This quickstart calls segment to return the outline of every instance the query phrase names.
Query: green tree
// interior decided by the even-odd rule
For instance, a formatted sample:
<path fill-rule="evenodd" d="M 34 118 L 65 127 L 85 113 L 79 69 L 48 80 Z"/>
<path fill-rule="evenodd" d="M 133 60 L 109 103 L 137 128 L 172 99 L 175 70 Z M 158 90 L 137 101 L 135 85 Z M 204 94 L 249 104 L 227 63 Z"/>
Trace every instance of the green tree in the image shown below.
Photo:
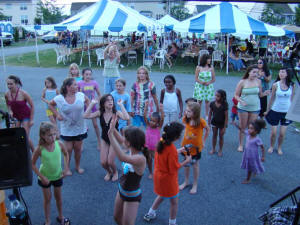
<path fill-rule="evenodd" d="M 272 3 L 267 3 L 265 8 L 264 8 L 261 16 L 260 19 L 262 21 L 273 25 L 282 24 L 284 23 L 284 18 L 282 15 L 282 9 L 280 6 L 280 4 Z"/>
<path fill-rule="evenodd" d="M 55 6 L 56 0 L 41 0 L 38 2 L 37 13 L 35 20 L 36 25 L 37 24 L 42 24 L 40 23 L 47 24 L 53 24 L 61 22 L 65 17 L 62 14 L 62 8 Z"/>
<path fill-rule="evenodd" d="M 295 19 L 295 24 L 298 26 L 300 26 L 300 4 L 298 4 L 297 8 L 296 6 Z"/>
<path fill-rule="evenodd" d="M 192 16 L 191 13 L 190 15 L 188 9 L 184 7 L 184 3 L 180 3 L 180 4 L 173 6 L 170 10 L 170 12 L 171 16 L 175 18 L 180 21 L 184 20 Z"/>
<path fill-rule="evenodd" d="M 6 20 L 7 18 L 8 17 L 4 15 L 1 8 L 0 9 L 0 20 Z"/>

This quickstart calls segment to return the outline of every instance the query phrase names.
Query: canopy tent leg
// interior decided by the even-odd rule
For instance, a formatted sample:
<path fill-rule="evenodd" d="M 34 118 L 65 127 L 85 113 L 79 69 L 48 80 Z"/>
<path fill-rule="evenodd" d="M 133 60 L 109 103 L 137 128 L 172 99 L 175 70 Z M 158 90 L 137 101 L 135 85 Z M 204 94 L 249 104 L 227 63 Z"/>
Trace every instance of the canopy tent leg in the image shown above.
<path fill-rule="evenodd" d="M 3 67 L 3 71 L 6 72 L 6 65 L 4 51 L 3 40 L 1 37 L 1 49 L 2 55 Z"/>
<path fill-rule="evenodd" d="M 227 52 L 226 67 L 226 73 L 228 76 L 229 64 L 228 60 L 229 58 L 229 34 L 227 34 L 227 41 L 226 39 L 227 43 L 227 47 L 226 52 Z"/>
<path fill-rule="evenodd" d="M 82 50 L 80 62 L 80 67 L 82 64 L 84 51 L 84 40 L 82 43 Z"/>
<path fill-rule="evenodd" d="M 90 53 L 89 43 L 89 39 L 88 41 L 88 57 L 89 63 L 89 67 L 91 67 Z"/>
<path fill-rule="evenodd" d="M 38 65 L 40 66 L 39 54 L 38 50 L 37 37 L 37 33 L 35 29 L 35 39 L 36 53 L 36 60 Z"/>
<path fill-rule="evenodd" d="M 143 57 L 143 66 L 145 66 L 145 58 L 146 44 L 146 39 L 147 39 L 146 35 L 147 35 L 145 31 L 144 33 L 144 44 Z"/>

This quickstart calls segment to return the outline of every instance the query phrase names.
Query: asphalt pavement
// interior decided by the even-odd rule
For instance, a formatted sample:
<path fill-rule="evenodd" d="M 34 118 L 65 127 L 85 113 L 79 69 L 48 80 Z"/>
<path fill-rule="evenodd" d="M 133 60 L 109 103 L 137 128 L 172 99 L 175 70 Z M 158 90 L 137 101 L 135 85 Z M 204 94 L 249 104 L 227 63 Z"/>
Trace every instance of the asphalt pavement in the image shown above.
<path fill-rule="evenodd" d="M 26 47 L 26 43 L 25 42 L 25 46 L 19 47 L 4 47 L 4 54 L 5 56 L 20 55 L 31 52 L 35 52 L 36 51 L 36 47 L 35 45 L 27 46 Z M 42 44 L 38 45 L 39 52 L 41 50 L 43 50 L 50 49 L 55 47 L 57 45 L 52 43 L 53 44 L 47 43 L 49 44 Z M 2 58 L 2 51 L 1 53 L 0 52 Z"/>
<path fill-rule="evenodd" d="M 211 147 L 211 134 L 206 142 L 200 162 L 200 175 L 198 183 L 198 191 L 196 195 L 190 195 L 187 188 L 180 193 L 177 220 L 178 225 L 255 225 L 262 224 L 257 218 L 265 211 L 271 203 L 300 184 L 300 149 L 299 134 L 293 132 L 293 128 L 289 125 L 283 147 L 284 154 L 280 156 L 275 153 L 271 154 L 266 153 L 265 168 L 265 173 L 255 177 L 249 185 L 240 184 L 246 175 L 246 171 L 240 169 L 242 153 L 237 152 L 238 140 L 238 130 L 230 124 L 226 131 L 223 152 L 223 157 L 207 154 Z M 117 183 L 107 182 L 103 180 L 105 173 L 99 162 L 99 153 L 96 148 L 97 142 L 91 121 L 88 121 L 89 130 L 88 137 L 84 142 L 84 150 L 81 163 L 86 172 L 82 175 L 75 173 L 73 158 L 71 164 L 73 175 L 64 179 L 63 194 L 63 207 L 64 215 L 70 218 L 73 225 L 110 225 L 115 224 L 113 218 L 113 208 L 115 195 L 117 191 Z M 4 78 L 11 74 L 19 76 L 23 83 L 23 87 L 32 97 L 36 108 L 34 120 L 35 122 L 30 135 L 35 145 L 38 141 L 38 130 L 40 122 L 47 120 L 45 112 L 45 105 L 41 100 L 41 95 L 44 85 L 44 81 L 47 76 L 53 76 L 60 87 L 63 79 L 67 77 L 68 69 L 16 67 L 8 66 L 5 74 L 1 73 L 0 82 L 0 91 L 4 86 Z M 149 224 L 162 225 L 168 224 L 169 208 L 169 201 L 164 202 L 159 209 L 157 219 L 149 223 L 143 221 L 143 215 L 147 212 L 155 197 L 152 180 L 148 180 L 148 171 L 147 169 L 141 183 L 143 194 L 143 198 L 139 208 L 136 224 L 141 225 Z M 29 208 L 29 212 L 33 225 L 39 225 L 44 223 L 43 204 L 43 198 L 41 189 L 37 184 L 37 178 L 34 173 L 33 185 L 21 189 Z M 221 88 L 226 90 L 230 107 L 235 87 L 240 78 L 223 75 L 225 76 L 216 76 L 215 89 Z M 194 84 L 194 74 L 174 74 L 177 81 L 177 87 L 181 89 L 184 100 L 192 95 Z M 158 96 L 163 85 L 163 78 L 167 73 L 151 72 L 151 78 L 156 84 Z M 136 79 L 136 71 L 121 70 L 121 76 L 127 80 L 127 91 Z M 103 84 L 102 69 L 93 70 L 94 79 L 100 84 L 100 91 L 103 91 Z M 266 148 L 269 147 L 270 126 L 260 134 Z M 54 198 L 51 207 L 51 214 L 52 224 L 56 224 L 55 219 L 57 215 Z M 179 182 L 183 182 L 183 169 L 179 173 Z M 290 200 L 287 204 L 291 204 Z"/>

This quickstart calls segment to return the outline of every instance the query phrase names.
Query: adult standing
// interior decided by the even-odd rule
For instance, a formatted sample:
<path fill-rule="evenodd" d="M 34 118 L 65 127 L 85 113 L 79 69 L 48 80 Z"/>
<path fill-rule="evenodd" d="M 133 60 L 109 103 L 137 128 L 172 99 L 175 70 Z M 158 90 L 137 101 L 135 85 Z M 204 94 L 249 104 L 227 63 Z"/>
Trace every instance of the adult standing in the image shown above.
<path fill-rule="evenodd" d="M 195 82 L 196 80 L 193 97 L 199 102 L 201 108 L 202 101 L 205 101 L 205 118 L 207 121 L 208 117 L 210 100 L 214 97 L 214 89 L 213 84 L 215 81 L 215 73 L 214 69 L 211 65 L 211 59 L 209 55 L 205 54 L 201 56 L 199 66 L 196 67 L 195 76 Z"/>
<path fill-rule="evenodd" d="M 259 46 L 259 57 L 263 57 L 261 58 L 265 57 L 266 52 L 268 43 L 267 37 L 265 36 L 261 36 L 260 40 L 259 41 L 258 48 Z"/>
<path fill-rule="evenodd" d="M 7 79 L 7 86 L 9 90 L 5 93 L 5 97 L 6 103 L 11 115 L 16 119 L 17 119 L 16 127 L 22 127 L 25 129 L 31 150 L 32 152 L 34 151 L 34 147 L 32 142 L 29 136 L 30 136 L 30 130 L 33 125 L 34 109 L 34 105 L 32 99 L 29 94 L 25 91 L 21 89 L 22 85 L 22 83 L 19 77 L 12 75 L 10 75 Z"/>
<path fill-rule="evenodd" d="M 267 65 L 267 63 L 265 59 L 258 59 L 258 77 L 261 81 L 262 88 L 262 92 L 263 92 L 269 89 L 269 83 L 271 79 L 271 75 Z M 267 96 L 262 96 L 264 97 L 260 97 L 260 107 L 261 107 L 259 115 L 261 118 L 264 117 L 264 112 L 266 112 L 267 106 Z"/>
<path fill-rule="evenodd" d="M 258 76 L 258 70 L 257 65 L 249 66 L 245 74 L 242 79 L 238 84 L 235 91 L 235 97 L 238 102 L 237 109 L 238 107 L 239 125 L 240 126 L 239 133 L 239 145 L 237 150 L 241 152 L 243 151 L 244 131 L 248 126 L 250 122 L 254 121 L 258 116 L 260 112 L 260 101 L 259 97 L 262 97 L 268 95 L 269 91 L 262 92 L 261 80 L 257 78 Z"/>
<path fill-rule="evenodd" d="M 64 80 L 64 81 L 60 90 L 60 95 L 56 96 L 49 104 L 50 109 L 59 121 L 61 121 L 60 132 L 60 136 L 62 140 L 63 140 L 69 154 L 68 169 L 70 166 L 70 161 L 73 149 L 74 149 L 76 171 L 81 174 L 85 171 L 80 166 L 82 144 L 84 139 L 87 138 L 87 127 L 83 116 L 84 112 L 84 106 L 89 104 L 89 100 L 82 92 L 78 92 L 77 84 L 74 78 L 68 78 Z M 73 175 L 70 169 L 66 174 L 69 175 Z M 58 112 L 56 109 L 57 106 Z"/>
<path fill-rule="evenodd" d="M 115 83 L 116 80 L 120 78 L 120 74 L 118 69 L 120 62 L 120 54 L 119 54 L 117 46 L 113 43 L 111 43 L 105 48 L 104 53 L 104 68 L 103 72 L 104 80 L 104 94 L 108 94 L 114 91 Z"/>
<path fill-rule="evenodd" d="M 178 53 L 178 48 L 175 42 L 173 43 L 172 44 L 171 49 L 169 51 L 165 56 L 169 64 L 167 65 L 170 67 L 172 67 L 172 62 L 171 60 L 176 58 Z"/>
<path fill-rule="evenodd" d="M 287 72 L 287 68 L 280 68 L 277 78 L 272 86 L 272 92 L 270 100 L 267 108 L 267 112 L 265 113 L 267 122 L 272 126 L 270 141 L 271 143 L 270 147 L 268 150 L 269 153 L 272 153 L 273 151 L 276 139 L 277 128 L 280 121 L 280 130 L 278 140 L 278 146 L 277 150 L 279 155 L 283 155 L 282 149 L 282 145 L 285 135 L 287 127 L 292 121 L 286 119 L 285 117 L 288 111 L 292 101 L 294 94 L 294 84 L 291 79 Z"/>

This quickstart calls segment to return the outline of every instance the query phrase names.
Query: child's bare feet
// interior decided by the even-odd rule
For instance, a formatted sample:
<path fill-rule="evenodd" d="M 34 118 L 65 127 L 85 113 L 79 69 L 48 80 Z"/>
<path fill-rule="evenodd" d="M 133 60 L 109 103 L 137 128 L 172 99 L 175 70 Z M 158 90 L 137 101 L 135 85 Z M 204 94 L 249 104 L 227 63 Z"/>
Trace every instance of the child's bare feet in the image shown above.
<path fill-rule="evenodd" d="M 249 184 L 250 182 L 250 180 L 246 179 L 242 181 L 242 184 Z"/>
<path fill-rule="evenodd" d="M 268 153 L 273 153 L 273 147 L 271 147 L 268 149 Z"/>
<path fill-rule="evenodd" d="M 72 176 L 72 174 L 71 170 L 67 170 L 69 171 L 66 171 L 65 175 L 68 176 Z"/>
<path fill-rule="evenodd" d="M 107 173 L 104 178 L 105 181 L 109 181 L 111 178 L 111 174 L 109 173 Z"/>
<path fill-rule="evenodd" d="M 113 183 L 114 182 L 118 180 L 118 171 L 117 171 L 113 174 L 112 179 Z"/>
<path fill-rule="evenodd" d="M 221 157 L 223 156 L 223 154 L 221 150 L 218 151 L 218 156 Z"/>
<path fill-rule="evenodd" d="M 243 152 L 243 146 L 239 146 L 237 150 L 239 152 Z"/>
<path fill-rule="evenodd" d="M 153 175 L 151 174 L 149 174 L 148 179 L 152 179 L 153 177 Z"/>
<path fill-rule="evenodd" d="M 281 155 L 284 153 L 282 151 L 279 147 L 278 149 L 278 154 Z"/>
<path fill-rule="evenodd" d="M 211 150 L 210 152 L 209 150 L 209 154 L 213 155 L 216 151 L 215 150 Z"/>
<path fill-rule="evenodd" d="M 84 173 L 84 169 L 80 168 L 77 168 L 76 170 L 79 174 L 83 174 Z"/>
<path fill-rule="evenodd" d="M 192 194 L 196 194 L 197 192 L 197 185 L 193 185 L 192 188 L 189 193 Z"/>
<path fill-rule="evenodd" d="M 186 188 L 189 184 L 185 182 L 180 185 L 179 186 L 179 190 L 182 190 Z"/>

